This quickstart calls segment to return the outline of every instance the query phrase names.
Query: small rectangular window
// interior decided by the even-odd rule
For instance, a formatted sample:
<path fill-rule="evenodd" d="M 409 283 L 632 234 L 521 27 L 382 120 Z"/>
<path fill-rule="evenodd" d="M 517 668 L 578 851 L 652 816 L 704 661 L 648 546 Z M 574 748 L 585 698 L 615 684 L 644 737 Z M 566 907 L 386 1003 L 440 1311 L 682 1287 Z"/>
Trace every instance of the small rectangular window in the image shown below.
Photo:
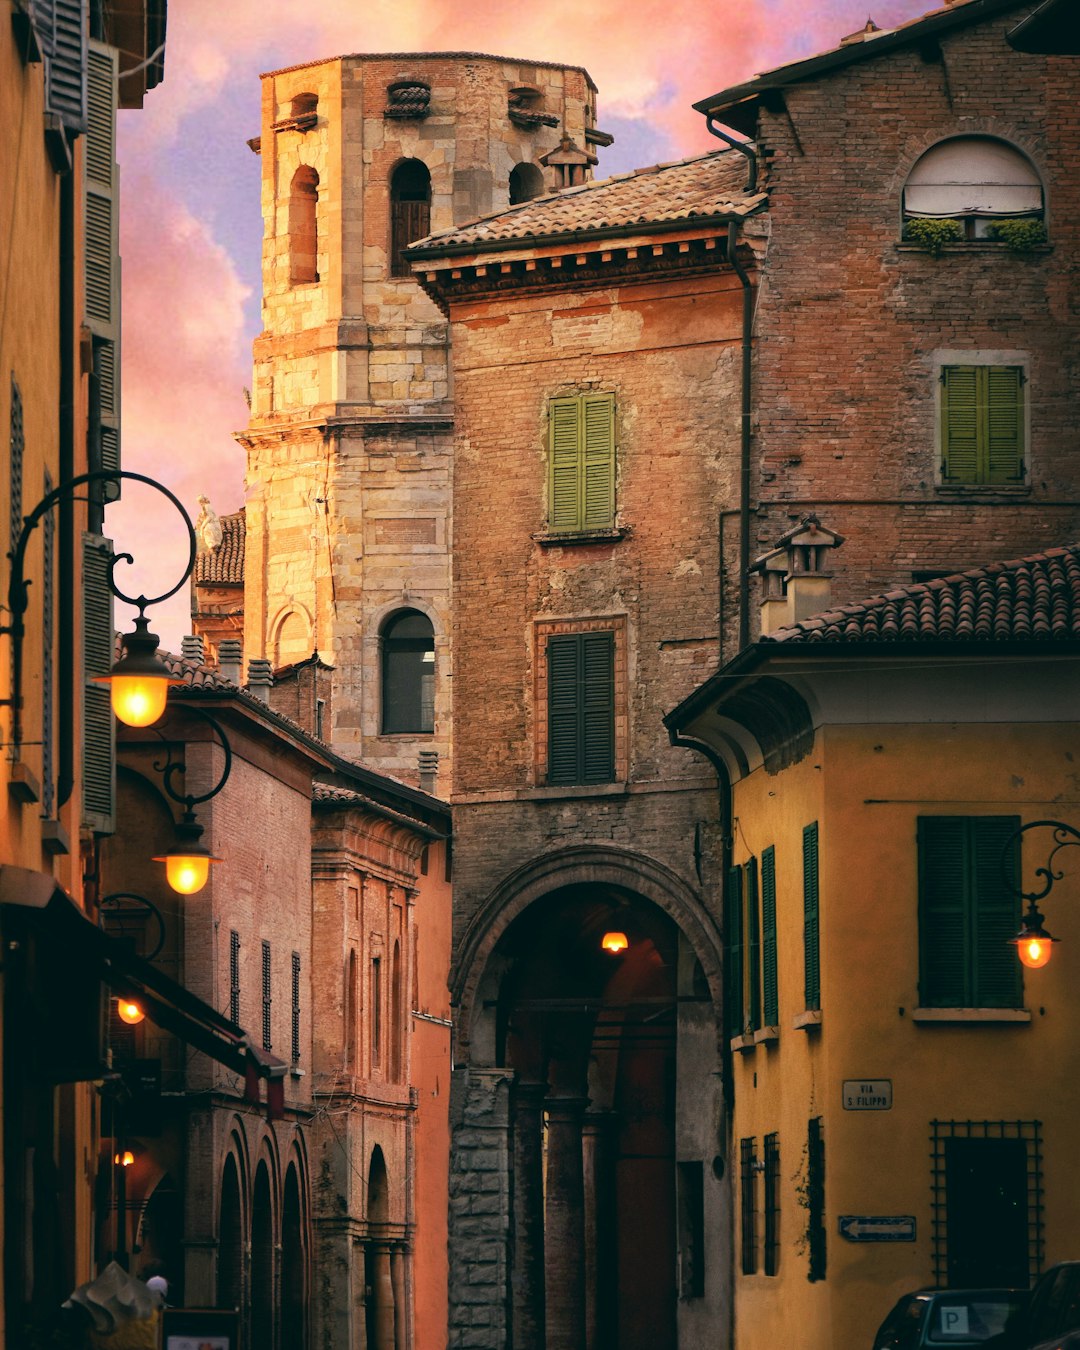
<path fill-rule="evenodd" d="M 299 953 L 294 951 L 292 955 L 291 980 L 291 1057 L 294 1064 L 299 1063 L 301 1056 L 301 958 Z"/>
<path fill-rule="evenodd" d="M 373 1067 L 378 1066 L 381 1061 L 382 1035 L 381 958 L 372 958 L 371 965 L 371 1056 Z"/>
<path fill-rule="evenodd" d="M 963 485 L 1002 485 L 1023 483 L 1025 473 L 1025 428 L 1024 373 L 1020 366 L 958 365 L 943 367 L 941 371 L 941 445 L 942 451 L 941 474 L 943 483 Z"/>
<path fill-rule="evenodd" d="M 743 1274 L 754 1274 L 757 1269 L 756 1212 L 756 1185 L 757 1167 L 755 1138 L 749 1137 L 740 1139 L 740 1207 L 741 1229 L 741 1269 Z"/>
<path fill-rule="evenodd" d="M 549 525 L 552 532 L 610 529 L 614 523 L 615 452 L 614 431 L 614 394 L 584 394 L 552 400 L 549 406 Z"/>
<path fill-rule="evenodd" d="M 262 1044 L 264 1049 L 268 1051 L 272 1049 L 271 1028 L 271 1008 L 272 1004 L 271 989 L 271 944 L 263 939 L 262 944 Z"/>
<path fill-rule="evenodd" d="M 780 1260 L 780 1156 L 778 1134 L 771 1133 L 764 1136 L 764 1169 L 763 1173 L 764 1191 L 764 1273 L 768 1276 L 778 1275 Z"/>
<path fill-rule="evenodd" d="M 240 936 L 236 930 L 230 930 L 229 983 L 229 994 L 230 1020 L 235 1024 L 239 1024 L 240 1016 L 240 974 L 239 970 Z"/>
<path fill-rule="evenodd" d="M 552 784 L 595 784 L 615 780 L 615 733 L 614 700 L 615 647 L 613 631 L 551 635 L 547 644 L 548 707 L 548 782 Z"/>
<path fill-rule="evenodd" d="M 1019 928 L 1019 847 L 1007 848 L 1020 826 L 1019 816 L 951 817 L 919 817 L 918 824 L 920 965 L 920 1002 L 927 1007 L 1022 1007 L 1023 998 L 1022 968 L 1009 941 Z"/>
<path fill-rule="evenodd" d="M 805 1006 L 806 1010 L 819 1010 L 821 1005 L 820 974 L 820 935 L 818 829 L 817 821 L 804 828 L 803 835 L 804 936 L 804 984 Z"/>

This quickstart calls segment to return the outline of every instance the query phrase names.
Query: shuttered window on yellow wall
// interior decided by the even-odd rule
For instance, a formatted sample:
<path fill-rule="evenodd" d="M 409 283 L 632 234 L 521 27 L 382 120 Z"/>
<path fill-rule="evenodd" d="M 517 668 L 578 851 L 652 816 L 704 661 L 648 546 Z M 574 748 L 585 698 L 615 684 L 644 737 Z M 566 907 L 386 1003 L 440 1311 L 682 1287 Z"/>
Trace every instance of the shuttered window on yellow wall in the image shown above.
<path fill-rule="evenodd" d="M 614 396 L 610 394 L 584 394 L 552 400 L 549 406 L 549 523 L 552 531 L 583 531 L 611 528 L 614 520 Z"/>
<path fill-rule="evenodd" d="M 997 485 L 1023 483 L 1025 474 L 1025 434 L 1024 373 L 1020 366 L 960 365 L 942 367 L 942 481 L 949 484 Z"/>

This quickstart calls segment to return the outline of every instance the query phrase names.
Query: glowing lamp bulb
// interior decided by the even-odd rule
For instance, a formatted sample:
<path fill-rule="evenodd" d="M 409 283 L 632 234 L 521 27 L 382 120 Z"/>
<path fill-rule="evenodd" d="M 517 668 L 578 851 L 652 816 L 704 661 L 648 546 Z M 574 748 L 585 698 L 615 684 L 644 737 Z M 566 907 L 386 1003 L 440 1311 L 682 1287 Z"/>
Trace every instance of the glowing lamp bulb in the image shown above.
<path fill-rule="evenodd" d="M 129 1025 L 136 1025 L 142 1022 L 146 1014 L 138 1003 L 124 998 L 118 998 L 117 1003 L 117 1012 L 120 1020 Z"/>
<path fill-rule="evenodd" d="M 1052 954 L 1052 940 L 1037 936 L 1022 939 L 1018 943 L 1018 954 L 1021 961 L 1028 968 L 1037 969 L 1046 965 L 1049 961 Z"/>
<path fill-rule="evenodd" d="M 616 931 L 604 933 L 601 943 L 602 949 L 614 955 L 627 950 L 629 944 L 625 933 Z"/>
<path fill-rule="evenodd" d="M 133 1152 L 128 1150 L 114 1154 L 114 1164 L 125 1168 L 133 1165 L 135 1160 Z"/>
<path fill-rule="evenodd" d="M 176 892 L 182 895 L 195 894 L 205 886 L 209 876 L 210 857 L 203 855 L 189 855 L 171 854 L 166 857 L 166 876 L 169 886 Z"/>
<path fill-rule="evenodd" d="M 110 680 L 112 709 L 119 720 L 132 727 L 147 727 L 160 719 L 165 710 L 170 680 L 150 676 L 136 675 L 118 675 Z"/>

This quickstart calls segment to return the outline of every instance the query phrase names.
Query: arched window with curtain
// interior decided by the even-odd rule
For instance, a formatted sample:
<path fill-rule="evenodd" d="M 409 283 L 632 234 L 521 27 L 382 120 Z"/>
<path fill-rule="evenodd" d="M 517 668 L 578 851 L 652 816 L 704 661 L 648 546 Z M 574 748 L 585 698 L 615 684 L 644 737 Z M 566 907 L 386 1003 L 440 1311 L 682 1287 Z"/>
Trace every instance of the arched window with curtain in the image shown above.
<path fill-rule="evenodd" d="M 967 136 L 950 137 L 933 145 L 917 160 L 906 181 L 903 194 L 903 213 L 906 224 L 921 219 L 955 222 L 957 238 L 978 239 L 996 237 L 995 222 L 1028 220 L 1038 225 L 1043 220 L 1044 202 L 1042 183 L 1033 163 L 1018 148 L 993 136 Z M 915 233 L 909 227 L 905 236 L 911 238 Z"/>
<path fill-rule="evenodd" d="M 384 624 L 382 634 L 382 734 L 409 733 L 431 733 L 434 729 L 435 657 L 433 628 L 429 619 L 418 611 L 409 609 L 396 612 Z"/>
<path fill-rule="evenodd" d="M 390 275 L 398 277 L 411 277 L 411 269 L 404 255 L 405 248 L 411 243 L 426 236 L 430 231 L 431 178 L 427 166 L 419 159 L 407 159 L 398 164 L 391 177 L 390 190 Z"/>
<path fill-rule="evenodd" d="M 292 177 L 289 202 L 289 231 L 290 277 L 293 285 L 312 283 L 319 281 L 318 264 L 317 210 L 319 177 L 315 169 L 302 165 Z"/>

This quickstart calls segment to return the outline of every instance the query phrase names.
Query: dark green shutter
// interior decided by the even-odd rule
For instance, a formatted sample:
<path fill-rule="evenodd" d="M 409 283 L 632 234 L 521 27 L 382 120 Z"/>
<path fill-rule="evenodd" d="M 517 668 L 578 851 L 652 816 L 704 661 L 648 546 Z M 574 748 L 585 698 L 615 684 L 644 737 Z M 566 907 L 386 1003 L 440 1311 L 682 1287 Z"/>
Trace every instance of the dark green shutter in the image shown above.
<path fill-rule="evenodd" d="M 818 823 L 814 822 L 804 828 L 803 837 L 804 938 L 804 973 L 805 1007 L 808 1011 L 820 1009 L 820 925 L 819 890 Z"/>
<path fill-rule="evenodd" d="M 549 406 L 549 520 L 552 531 L 575 531 L 610 527 L 613 520 L 614 488 L 614 402 L 612 394 L 590 394 L 552 400 Z"/>
<path fill-rule="evenodd" d="M 1019 826 L 1018 817 L 921 817 L 918 822 L 919 881 L 920 1002 L 927 1007 L 1016 1007 L 1022 1005 L 1022 971 L 1010 941 L 1019 925 L 1019 901 L 1006 885 L 1003 860 L 1006 843 Z M 1018 853 L 1014 850 L 1007 866 L 1012 884 L 1019 886 Z"/>
<path fill-rule="evenodd" d="M 115 732 L 108 685 L 93 683 L 93 676 L 108 674 L 113 662 L 112 596 L 109 587 L 109 562 L 112 550 L 109 540 L 87 533 L 83 538 L 82 594 L 83 606 L 83 745 L 82 764 L 83 791 L 82 814 L 83 824 L 94 833 L 111 833 L 115 828 Z"/>
<path fill-rule="evenodd" d="M 1002 484 L 1022 482 L 1024 473 L 1024 410 L 1023 373 L 1020 367 L 974 366 L 949 366 L 942 369 L 942 477 L 944 482 L 959 484 Z"/>
<path fill-rule="evenodd" d="M 742 1033 L 743 995 L 743 935 L 742 931 L 743 905 L 742 891 L 743 873 L 741 868 L 733 867 L 728 870 L 724 901 L 725 979 L 725 1001 L 727 1034 L 731 1037 Z"/>
<path fill-rule="evenodd" d="M 763 851 L 761 860 L 762 926 L 762 1013 L 764 1026 L 777 1026 L 779 1022 L 778 996 L 776 907 L 775 868 L 775 851 L 772 845 Z"/>
<path fill-rule="evenodd" d="M 548 782 L 555 784 L 586 784 L 608 782 L 614 779 L 614 633 L 604 632 L 552 636 L 548 641 Z"/>
<path fill-rule="evenodd" d="M 750 858 L 745 865 L 745 904 L 746 926 L 747 983 L 744 1030 L 749 1032 L 759 1029 L 761 1025 L 761 978 L 760 925 L 757 858 Z"/>

